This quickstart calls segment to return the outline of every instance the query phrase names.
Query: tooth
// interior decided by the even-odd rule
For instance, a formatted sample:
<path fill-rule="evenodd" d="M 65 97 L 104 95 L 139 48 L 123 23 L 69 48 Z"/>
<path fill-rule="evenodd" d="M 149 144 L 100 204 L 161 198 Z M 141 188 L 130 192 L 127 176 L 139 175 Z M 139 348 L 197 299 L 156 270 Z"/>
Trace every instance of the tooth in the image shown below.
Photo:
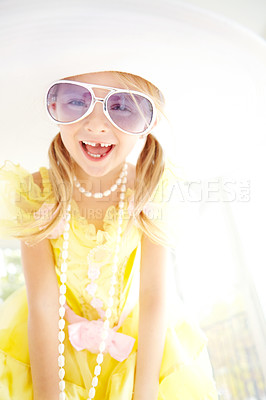
<path fill-rule="evenodd" d="M 101 143 L 101 145 L 100 143 L 101 147 L 108 147 L 112 145 L 110 144 Z"/>
<path fill-rule="evenodd" d="M 96 143 L 86 142 L 88 141 L 84 141 L 82 142 L 88 145 L 90 145 L 94 147 L 96 146 Z"/>
<path fill-rule="evenodd" d="M 91 146 L 96 147 L 97 145 L 97 143 L 87 142 L 88 141 L 83 141 L 83 143 Z M 112 144 L 103 143 L 99 143 L 101 147 L 110 147 Z"/>
<path fill-rule="evenodd" d="M 95 158 L 98 158 L 102 155 L 98 154 L 95 154 L 88 152 L 89 155 Z"/>

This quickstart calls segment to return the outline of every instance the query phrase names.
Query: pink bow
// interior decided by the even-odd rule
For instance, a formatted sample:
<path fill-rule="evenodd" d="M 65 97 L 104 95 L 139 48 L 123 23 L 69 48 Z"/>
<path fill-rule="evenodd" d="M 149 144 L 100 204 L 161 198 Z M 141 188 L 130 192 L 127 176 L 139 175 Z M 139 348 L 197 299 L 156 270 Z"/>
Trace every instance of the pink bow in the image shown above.
<path fill-rule="evenodd" d="M 103 330 L 103 320 L 94 320 L 90 321 L 77 315 L 67 306 L 64 307 L 67 309 L 66 318 L 70 324 L 68 327 L 69 339 L 73 347 L 78 351 L 86 349 L 93 353 L 98 353 L 100 344 L 102 340 L 101 337 Z M 104 352 L 108 352 L 113 358 L 120 362 L 125 360 L 131 352 L 134 345 L 135 339 L 130 336 L 117 332 L 113 329 L 108 328 L 108 336 L 105 342 L 107 344 Z"/>

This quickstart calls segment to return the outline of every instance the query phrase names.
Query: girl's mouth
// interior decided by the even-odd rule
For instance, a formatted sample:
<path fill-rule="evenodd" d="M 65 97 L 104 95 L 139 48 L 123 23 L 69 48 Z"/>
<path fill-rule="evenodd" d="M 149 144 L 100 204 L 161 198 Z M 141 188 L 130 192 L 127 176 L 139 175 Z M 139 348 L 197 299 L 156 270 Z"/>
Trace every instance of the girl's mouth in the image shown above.
<path fill-rule="evenodd" d="M 99 161 L 107 157 L 113 149 L 115 146 L 114 144 L 106 143 L 99 143 L 84 141 L 80 141 L 81 146 L 87 158 L 94 161 Z"/>

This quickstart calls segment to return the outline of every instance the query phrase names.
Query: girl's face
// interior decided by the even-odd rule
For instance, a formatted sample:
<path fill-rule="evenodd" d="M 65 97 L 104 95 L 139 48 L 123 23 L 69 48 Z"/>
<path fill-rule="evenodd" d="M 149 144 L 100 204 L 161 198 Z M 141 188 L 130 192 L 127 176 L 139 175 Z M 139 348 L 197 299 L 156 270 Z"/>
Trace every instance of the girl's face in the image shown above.
<path fill-rule="evenodd" d="M 66 125 L 59 125 L 62 140 L 66 148 L 76 163 L 87 175 L 97 177 L 103 176 L 116 169 L 119 169 L 126 158 L 140 138 L 125 133 L 114 127 L 110 121 L 106 117 L 103 112 L 103 107 L 102 103 L 97 102 L 91 114 L 82 120 L 72 124 Z M 110 72 L 103 72 L 99 73 L 91 73 L 68 78 L 69 79 L 81 82 L 113 87 L 122 88 L 121 83 L 114 78 Z M 108 93 L 107 89 L 97 88 L 93 88 L 95 95 L 101 98 L 105 97 Z M 93 144 L 85 146 L 83 142 L 87 142 Z M 111 150 L 105 145 L 112 144 Z M 99 154 L 103 155 L 106 151 L 106 156 L 99 157 Z"/>

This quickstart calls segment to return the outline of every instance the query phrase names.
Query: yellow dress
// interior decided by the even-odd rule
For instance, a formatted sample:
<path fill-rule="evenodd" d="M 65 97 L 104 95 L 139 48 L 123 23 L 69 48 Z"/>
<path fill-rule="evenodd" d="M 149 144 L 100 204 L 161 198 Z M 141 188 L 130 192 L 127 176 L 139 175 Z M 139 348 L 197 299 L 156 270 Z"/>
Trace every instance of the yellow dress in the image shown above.
<path fill-rule="evenodd" d="M 116 239 L 118 208 L 111 206 L 107 211 L 104 218 L 103 230 L 96 231 L 95 227 L 79 214 L 78 204 L 72 199 L 72 213 L 70 222 L 69 255 L 67 278 L 67 303 L 76 314 L 90 320 L 100 319 L 106 309 L 111 275 L 111 260 Z M 211 400 L 218 399 L 206 350 L 206 338 L 197 325 L 192 322 L 173 304 L 169 320 L 161 368 L 158 400 Z M 134 345 L 128 357 L 123 361 L 112 358 L 109 352 L 105 354 L 99 381 L 96 392 L 95 400 L 132 400 L 138 336 L 138 305 L 136 289 L 138 282 L 139 260 L 138 256 L 141 233 L 140 229 L 134 224 L 127 239 L 121 247 L 119 258 L 118 283 L 116 287 L 111 325 L 113 327 L 120 323 L 118 331 L 135 339 Z M 0 305 L 0 400 L 33 400 L 30 362 L 28 348 L 27 323 L 28 309 L 25 287 L 22 287 Z M 48 172 L 44 166 L 40 168 L 43 184 L 43 190 L 34 183 L 31 173 L 7 160 L 0 170 L 0 238 L 9 238 L 12 227 L 24 221 L 34 220 L 42 205 L 53 203 L 53 194 Z M 87 349 L 77 351 L 70 342 L 66 328 L 65 350 L 66 364 L 66 400 L 87 400 L 97 357 Z M 60 229 L 56 236 L 50 239 L 54 255 L 56 273 L 59 274 L 63 239 Z M 94 276 L 94 291 L 87 290 L 91 283 L 88 274 L 88 265 L 100 270 L 100 276 Z M 129 187 L 126 193 L 124 218 L 122 228 L 123 233 L 128 221 L 127 212 L 132 191 Z M 166 168 L 160 183 L 168 185 L 170 169 Z"/>

